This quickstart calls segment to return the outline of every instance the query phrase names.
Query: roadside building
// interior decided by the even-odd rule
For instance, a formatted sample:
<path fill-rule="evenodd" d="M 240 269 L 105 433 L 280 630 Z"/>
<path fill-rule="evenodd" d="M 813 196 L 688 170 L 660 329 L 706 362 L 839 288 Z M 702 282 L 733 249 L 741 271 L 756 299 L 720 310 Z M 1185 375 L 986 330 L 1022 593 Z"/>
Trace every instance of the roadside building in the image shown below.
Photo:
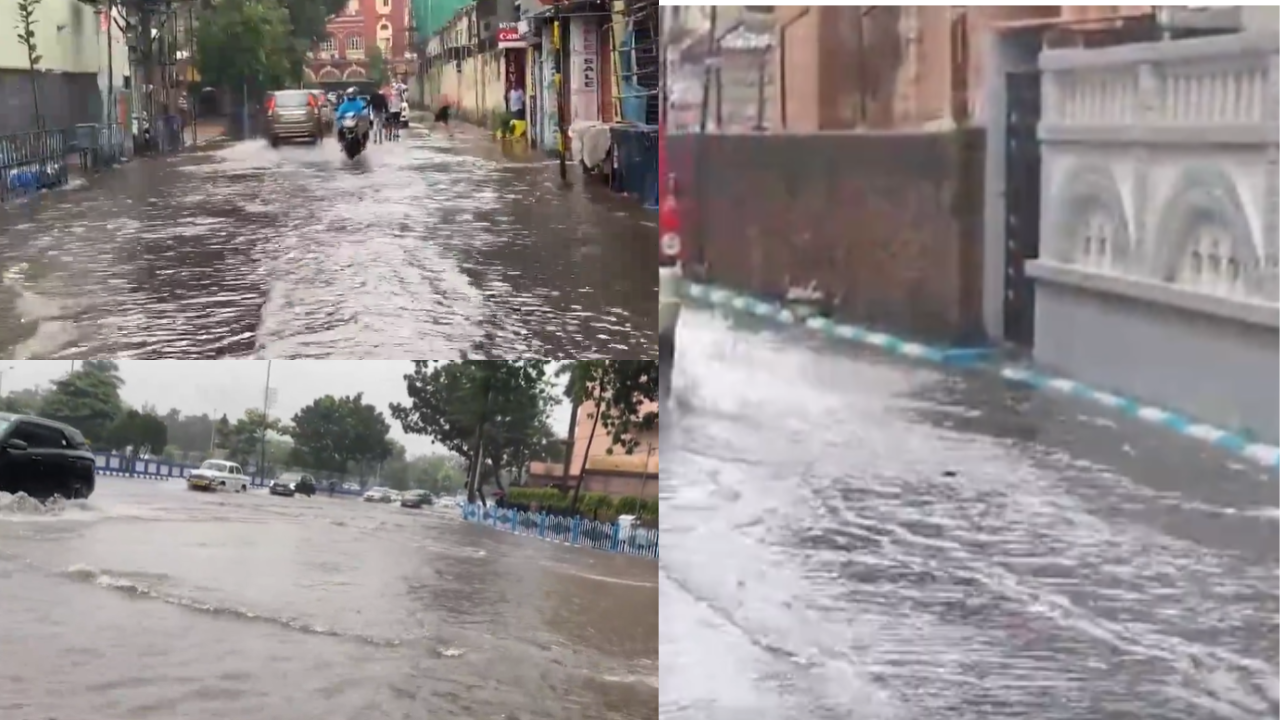
<path fill-rule="evenodd" d="M 525 485 L 533 487 L 550 487 L 573 488 L 585 466 L 582 492 L 596 492 L 618 497 L 656 498 L 658 494 L 659 452 L 660 435 L 658 426 L 636 436 L 637 445 L 630 455 L 623 448 L 613 444 L 609 433 L 599 426 L 593 427 L 594 405 L 585 404 L 579 410 L 567 476 L 563 463 L 530 462 Z M 653 405 L 647 405 L 640 410 L 646 412 L 656 409 Z"/>
<path fill-rule="evenodd" d="M 304 83 L 332 90 L 371 80 L 370 49 L 379 48 L 387 79 L 393 78 L 406 81 L 415 73 L 417 59 L 412 40 L 412 6 L 410 0 L 348 0 L 347 4 L 326 23 L 327 36 L 309 51 L 304 73 Z"/>
<path fill-rule="evenodd" d="M 49 128 L 69 128 L 78 124 L 102 122 L 106 116 L 108 86 L 118 97 L 123 96 L 129 71 L 128 51 L 122 27 L 124 19 L 117 17 L 117 24 L 109 24 L 105 15 L 76 0 L 43 0 L 36 8 L 34 29 L 36 49 L 41 58 L 34 71 L 43 125 Z M 18 2 L 0 2 L 0 27 L 7 37 L 0 44 L 0 135 L 31 130 L 37 126 L 31 84 L 32 73 L 25 48 L 17 42 L 15 28 L 19 25 Z"/>

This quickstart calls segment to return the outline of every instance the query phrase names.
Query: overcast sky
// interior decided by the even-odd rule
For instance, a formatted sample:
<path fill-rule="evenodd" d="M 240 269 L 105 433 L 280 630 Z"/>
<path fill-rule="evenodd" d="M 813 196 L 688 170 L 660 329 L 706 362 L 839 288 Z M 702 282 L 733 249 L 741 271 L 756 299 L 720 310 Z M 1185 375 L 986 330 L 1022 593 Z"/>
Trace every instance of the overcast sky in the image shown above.
<path fill-rule="evenodd" d="M 249 408 L 261 408 L 268 362 L 263 360 L 205 361 L 151 360 L 122 360 L 117 362 L 125 384 L 121 392 L 125 401 L 134 407 L 152 403 L 161 414 L 175 407 L 184 414 L 226 415 L 234 421 Z M 411 455 L 442 451 L 427 437 L 405 435 L 387 408 L 393 402 L 408 404 L 404 375 L 413 371 L 411 361 L 360 361 L 278 360 L 271 362 L 271 386 L 277 388 L 277 399 L 270 414 L 286 419 L 318 397 L 328 394 L 339 396 L 364 392 L 364 400 L 380 409 L 392 427 L 391 436 L 404 444 Z M 51 383 L 71 370 L 71 361 L 0 361 L 0 393 Z M 568 434 L 569 404 L 562 403 L 553 409 L 550 423 L 559 434 Z"/>

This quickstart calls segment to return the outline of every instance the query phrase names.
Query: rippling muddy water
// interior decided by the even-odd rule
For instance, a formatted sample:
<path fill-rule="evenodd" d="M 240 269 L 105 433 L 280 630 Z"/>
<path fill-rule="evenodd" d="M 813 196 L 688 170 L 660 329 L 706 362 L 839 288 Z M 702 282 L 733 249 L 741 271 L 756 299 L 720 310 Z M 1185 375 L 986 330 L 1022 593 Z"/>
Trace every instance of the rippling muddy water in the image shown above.
<path fill-rule="evenodd" d="M 661 707 L 663 719 L 1008 720 L 1257 720 L 1280 715 L 1278 613 L 1278 494 L 1275 476 L 1153 427 L 1108 416 L 1097 408 L 1006 387 L 993 377 L 951 376 L 877 355 L 728 323 L 702 311 L 682 316 L 680 352 L 664 414 Z"/>
<path fill-rule="evenodd" d="M 555 165 L 536 154 L 516 155 L 475 136 L 450 139 L 414 130 L 400 143 L 376 145 L 354 161 L 347 161 L 331 140 L 319 147 L 287 146 L 274 151 L 261 140 L 218 146 L 191 155 L 135 162 L 81 187 L 42 195 L 37 201 L 0 208 L 0 353 L 25 357 L 146 357 L 200 358 L 261 355 L 275 357 L 505 357 L 523 355 L 635 357 L 654 346 L 656 284 L 652 260 L 655 226 L 649 212 L 596 186 L 561 187 Z"/>
<path fill-rule="evenodd" d="M 94 497 L 45 514 L 14 506 L 10 496 L 0 496 L 0 612 L 0 716 L 7 720 L 179 718 L 462 718 L 478 720 L 641 720 L 657 715 L 657 580 L 654 562 L 571 548 L 463 523 L 445 509 L 410 510 L 343 499 L 191 494 L 177 484 L 103 478 Z"/>

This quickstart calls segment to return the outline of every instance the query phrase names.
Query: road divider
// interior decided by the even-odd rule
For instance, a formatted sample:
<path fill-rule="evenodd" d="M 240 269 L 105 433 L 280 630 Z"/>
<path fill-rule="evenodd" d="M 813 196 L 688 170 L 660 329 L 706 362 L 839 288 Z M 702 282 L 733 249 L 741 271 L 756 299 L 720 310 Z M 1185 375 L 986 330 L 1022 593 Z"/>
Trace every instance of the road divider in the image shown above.
<path fill-rule="evenodd" d="M 709 284 L 686 282 L 683 290 L 689 299 L 721 309 L 771 320 L 784 325 L 801 325 L 812 331 L 833 339 L 877 347 L 892 354 L 956 368 L 977 368 L 998 372 L 1003 379 L 1016 384 L 1085 400 L 1105 406 L 1124 415 L 1167 428 L 1182 435 L 1220 448 L 1264 467 L 1280 470 L 1280 446 L 1254 442 L 1244 435 L 1190 419 L 1183 415 L 1116 394 L 1093 388 L 1073 380 L 1043 374 L 1026 365 L 1007 363 L 996 348 L 943 348 L 909 341 L 887 334 L 817 316 L 803 317 L 787 306 Z"/>
<path fill-rule="evenodd" d="M 573 546 L 654 559 L 658 559 L 658 531 L 620 522 L 606 523 L 578 517 L 571 518 L 560 516 L 483 506 L 477 503 L 461 505 L 462 520 L 485 525 L 512 533 Z"/>

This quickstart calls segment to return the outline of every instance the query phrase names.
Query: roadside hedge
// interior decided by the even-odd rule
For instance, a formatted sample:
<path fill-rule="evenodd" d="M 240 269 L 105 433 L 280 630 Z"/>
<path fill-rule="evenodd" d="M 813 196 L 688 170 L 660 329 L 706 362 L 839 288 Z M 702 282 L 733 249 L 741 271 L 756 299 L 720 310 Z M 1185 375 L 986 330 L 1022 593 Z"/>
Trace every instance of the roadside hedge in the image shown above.
<path fill-rule="evenodd" d="M 636 515 L 655 522 L 659 514 L 659 504 L 657 500 L 628 496 L 616 497 L 601 493 L 587 492 L 580 494 L 577 514 L 594 520 L 611 522 L 621 515 Z M 570 505 L 572 498 L 572 492 L 562 492 L 553 488 L 528 488 L 514 487 L 507 490 L 505 501 L 506 506 L 526 512 L 541 511 L 554 516 L 571 516 Z"/>

